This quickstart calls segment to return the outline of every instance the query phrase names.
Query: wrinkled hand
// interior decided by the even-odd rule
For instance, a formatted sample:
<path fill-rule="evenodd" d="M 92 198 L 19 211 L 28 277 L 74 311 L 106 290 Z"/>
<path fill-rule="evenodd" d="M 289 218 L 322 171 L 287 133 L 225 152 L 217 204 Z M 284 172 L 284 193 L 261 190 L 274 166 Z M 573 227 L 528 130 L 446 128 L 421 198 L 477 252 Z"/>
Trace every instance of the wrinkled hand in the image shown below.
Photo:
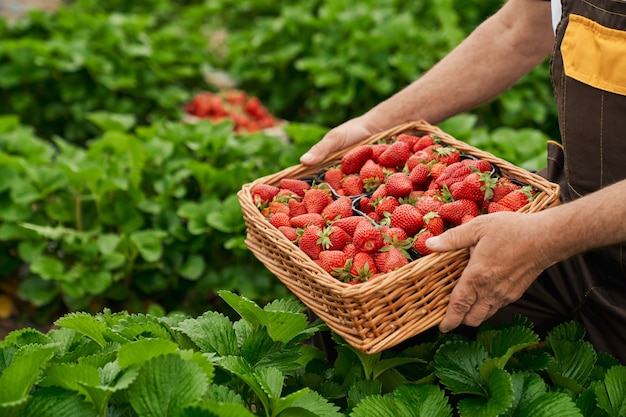
<path fill-rule="evenodd" d="M 493 315 L 498 309 L 519 299 L 541 272 L 551 264 L 541 249 L 540 227 L 532 215 L 516 213 L 499 212 L 478 217 L 465 224 L 448 230 L 438 237 L 427 240 L 426 245 L 434 251 L 448 251 L 466 248 L 470 248 L 470 258 L 451 294 L 446 313 L 439 326 L 441 332 L 447 332 L 462 324 L 476 327 Z"/>
<path fill-rule="evenodd" d="M 323 161 L 327 156 L 333 152 L 346 148 L 367 138 L 378 132 L 375 128 L 369 127 L 362 118 L 354 118 L 332 129 L 316 144 L 300 158 L 300 162 L 305 165 L 315 165 Z"/>

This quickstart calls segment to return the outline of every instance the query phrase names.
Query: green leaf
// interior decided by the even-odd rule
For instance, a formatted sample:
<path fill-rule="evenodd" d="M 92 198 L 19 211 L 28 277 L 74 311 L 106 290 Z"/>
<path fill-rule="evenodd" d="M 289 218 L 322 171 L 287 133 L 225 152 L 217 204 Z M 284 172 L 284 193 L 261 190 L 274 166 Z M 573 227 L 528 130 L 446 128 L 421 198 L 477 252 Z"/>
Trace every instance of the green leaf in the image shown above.
<path fill-rule="evenodd" d="M 98 236 L 96 243 L 100 252 L 105 255 L 110 255 L 114 253 L 121 238 L 119 235 L 113 234 L 103 234 Z"/>
<path fill-rule="evenodd" d="M 20 417 L 57 417 L 61 416 L 66 417 L 96 417 L 98 414 L 93 405 L 85 401 L 82 396 L 77 393 L 63 389 L 59 387 L 45 387 L 35 391 L 22 411 Z"/>
<path fill-rule="evenodd" d="M 305 416 L 318 417 L 342 417 L 345 415 L 339 412 L 339 408 L 325 399 L 315 392 L 306 388 L 290 394 L 286 397 L 281 398 L 272 410 L 275 416 L 280 413 L 280 417 L 301 417 Z"/>
<path fill-rule="evenodd" d="M 491 373 L 488 380 L 487 391 L 488 396 L 477 396 L 464 398 L 459 401 L 458 408 L 460 416 L 465 417 L 496 417 L 500 415 L 510 408 L 514 400 L 513 388 L 510 373 L 496 367 Z"/>
<path fill-rule="evenodd" d="M 203 352 L 215 352 L 222 356 L 233 355 L 238 354 L 238 347 L 236 335 L 232 323 L 229 318 L 219 313 L 211 311 L 207 311 L 201 316 L 195 319 L 189 318 L 181 322 L 172 328 L 186 334 L 198 347 Z"/>
<path fill-rule="evenodd" d="M 453 341 L 442 346 L 435 355 L 434 360 L 435 373 L 443 385 L 447 388 L 454 394 L 464 394 L 487 395 L 488 392 L 487 383 L 483 378 L 479 370 L 482 365 L 488 358 L 488 354 L 484 348 L 475 342 Z"/>
<path fill-rule="evenodd" d="M 119 348 L 117 355 L 119 366 L 124 369 L 134 365 L 141 365 L 154 357 L 167 354 L 172 354 L 178 352 L 178 345 L 170 340 L 160 339 L 141 339 L 124 345 Z"/>
<path fill-rule="evenodd" d="M 92 339 L 102 347 L 104 347 L 106 343 L 104 336 L 103 336 L 107 329 L 106 325 L 95 317 L 87 313 L 81 312 L 76 312 L 74 313 L 70 313 L 58 319 L 55 323 L 57 326 L 71 329 Z"/>
<path fill-rule="evenodd" d="M 206 216 L 206 220 L 207 224 L 215 229 L 225 233 L 233 233 L 244 229 L 245 227 L 240 203 L 236 194 L 232 194 L 224 200 L 221 207 L 217 210 L 209 212 Z"/>
<path fill-rule="evenodd" d="M 179 271 L 182 276 L 187 279 L 192 280 L 196 280 L 200 278 L 205 269 L 205 263 L 204 259 L 201 255 L 195 254 L 191 254 L 187 259 Z"/>
<path fill-rule="evenodd" d="M 613 366 L 607 372 L 604 381 L 598 384 L 594 390 L 598 400 L 598 406 L 609 414 L 610 417 L 622 416 L 626 415 L 626 366 Z"/>
<path fill-rule="evenodd" d="M 572 399 L 568 395 L 560 393 L 548 392 L 535 399 L 526 407 L 517 410 L 514 417 L 583 417 L 583 416 Z"/>
<path fill-rule="evenodd" d="M 141 230 L 131 233 L 130 238 L 132 242 L 136 245 L 138 251 L 145 260 L 149 262 L 156 262 L 161 258 L 163 249 L 162 244 L 163 240 L 167 237 L 167 233 L 160 230 Z"/>
<path fill-rule="evenodd" d="M 0 405 L 6 405 L 10 403 L 23 401 L 37 381 L 44 365 L 51 359 L 55 351 L 55 347 L 50 345 L 28 345 L 17 350 L 13 356 L 13 362 L 7 367 L 6 367 L 0 376 Z"/>
<path fill-rule="evenodd" d="M 90 121 L 104 131 L 113 131 L 117 130 L 126 132 L 133 128 L 136 123 L 136 117 L 132 114 L 121 114 L 105 112 L 92 112 L 86 114 L 86 119 Z"/>
<path fill-rule="evenodd" d="M 544 381 L 538 374 L 529 372 L 518 372 L 511 375 L 513 390 L 515 398 L 513 402 L 512 411 L 511 415 L 515 415 L 515 409 L 523 409 L 529 405 L 530 403 L 546 393 L 547 387 Z"/>
<path fill-rule="evenodd" d="M 253 328 L 260 325 L 266 327 L 270 336 L 273 340 L 285 343 L 290 341 L 307 328 L 308 324 L 305 314 L 287 312 L 269 311 L 262 309 L 254 302 L 246 298 L 227 291 L 222 290 L 217 293 L 250 324 Z"/>
<path fill-rule="evenodd" d="M 492 358 L 486 361 L 480 368 L 481 373 L 484 379 L 488 379 L 494 368 L 504 369 L 510 358 L 516 353 L 523 349 L 538 343 L 539 339 L 538 335 L 528 328 L 521 326 L 513 326 L 495 332 L 488 348 L 489 353 Z"/>
<path fill-rule="evenodd" d="M 65 269 L 62 261 L 57 258 L 49 256 L 40 256 L 35 259 L 30 266 L 31 270 L 34 274 L 38 274 L 42 278 L 46 280 L 57 280 L 62 281 L 65 277 Z"/>
<path fill-rule="evenodd" d="M 350 417 L 445 417 L 452 416 L 452 410 L 443 390 L 434 385 L 424 384 L 417 384 L 415 385 L 404 385 L 398 388 L 393 392 L 393 396 L 372 395 L 360 401 L 350 414 Z"/>
<path fill-rule="evenodd" d="M 170 354 L 152 358 L 142 366 L 136 379 L 128 390 L 128 398 L 131 405 L 137 414 L 147 417 L 166 416 L 170 415 L 171 410 L 178 410 L 199 403 L 207 389 L 208 385 L 205 374 L 197 364 L 181 359 L 178 355 Z"/>

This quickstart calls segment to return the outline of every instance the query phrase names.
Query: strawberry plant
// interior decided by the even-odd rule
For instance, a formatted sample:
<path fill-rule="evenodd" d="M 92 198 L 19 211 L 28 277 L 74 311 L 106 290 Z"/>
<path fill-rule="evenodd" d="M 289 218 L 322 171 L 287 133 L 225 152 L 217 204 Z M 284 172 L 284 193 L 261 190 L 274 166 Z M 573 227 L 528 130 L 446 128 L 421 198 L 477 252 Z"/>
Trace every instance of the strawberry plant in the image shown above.
<path fill-rule="evenodd" d="M 310 321 L 302 304 L 293 298 L 278 299 L 262 307 L 247 298 L 222 290 L 218 295 L 232 310 L 232 317 L 210 310 L 195 318 L 178 313 L 166 317 L 105 310 L 97 314 L 69 313 L 55 321 L 56 327 L 45 333 L 30 328 L 14 331 L 0 342 L 0 411 L 3 416 L 185 416 L 317 416 L 321 417 L 440 416 L 602 416 L 617 417 L 623 415 L 626 393 L 623 388 L 626 367 L 611 357 L 595 351 L 585 339 L 584 328 L 575 322 L 559 324 L 542 341 L 525 319 L 519 317 L 506 326 L 496 328 L 483 325 L 472 338 L 451 334 L 440 335 L 395 349 L 371 355 L 358 351 L 334 334 L 324 349 L 335 351 L 331 361 L 314 338 L 328 331 L 320 320 Z"/>
<path fill-rule="evenodd" d="M 263 133 L 236 135 L 229 120 L 215 126 L 207 121 L 195 124 L 180 123 L 158 123 L 133 130 L 133 119 L 122 115 L 97 113 L 89 117 L 105 134 L 95 137 L 85 149 L 57 137 L 54 147 L 12 117 L 0 117 L 0 243 L 4 260 L 0 274 L 13 296 L 19 318 L 46 323 L 64 311 L 75 310 L 99 311 L 106 305 L 136 311 L 158 308 L 167 310 L 203 311 L 217 289 L 237 289 L 251 298 L 270 300 L 286 292 L 248 251 L 244 244 L 245 232 L 240 208 L 235 194 L 245 182 L 295 163 L 302 147 L 310 146 L 309 137 L 319 137 L 318 128 L 293 125 L 289 131 L 295 142 L 287 144 L 279 138 Z"/>

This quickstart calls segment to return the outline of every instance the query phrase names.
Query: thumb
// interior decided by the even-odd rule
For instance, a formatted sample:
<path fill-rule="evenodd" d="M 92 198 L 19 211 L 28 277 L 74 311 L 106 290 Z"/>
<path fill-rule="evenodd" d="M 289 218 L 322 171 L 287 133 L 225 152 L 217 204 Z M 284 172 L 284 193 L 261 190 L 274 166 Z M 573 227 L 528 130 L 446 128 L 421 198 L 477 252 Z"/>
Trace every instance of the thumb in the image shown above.
<path fill-rule="evenodd" d="M 329 141 L 326 137 L 319 142 L 311 147 L 307 152 L 300 157 L 300 162 L 304 165 L 315 165 L 321 163 L 326 157 L 330 152 L 334 150 L 331 145 L 332 141 Z"/>
<path fill-rule="evenodd" d="M 466 224 L 457 226 L 448 230 L 441 234 L 430 238 L 425 241 L 426 246 L 431 250 L 437 252 L 450 251 L 467 248 L 475 245 L 478 241 L 478 235 L 472 232 L 473 227 L 469 226 L 471 222 Z"/>

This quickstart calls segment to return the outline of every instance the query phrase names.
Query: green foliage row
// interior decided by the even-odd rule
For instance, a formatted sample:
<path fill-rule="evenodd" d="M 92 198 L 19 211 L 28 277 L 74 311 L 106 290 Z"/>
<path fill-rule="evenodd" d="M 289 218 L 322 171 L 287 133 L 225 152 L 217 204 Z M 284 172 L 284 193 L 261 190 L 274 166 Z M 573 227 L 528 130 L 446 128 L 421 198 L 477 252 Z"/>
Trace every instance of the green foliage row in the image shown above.
<path fill-rule="evenodd" d="M 317 346 L 309 341 L 327 330 L 319 320 L 310 324 L 304 306 L 292 298 L 278 299 L 262 308 L 250 300 L 222 290 L 219 295 L 242 318 L 233 320 L 218 312 L 207 312 L 196 318 L 178 314 L 165 317 L 104 311 L 95 315 L 73 312 L 56 321 L 57 328 L 45 334 L 32 329 L 13 331 L 0 345 L 0 410 L 5 417 L 99 416 L 294 417 L 386 417 L 505 416 L 538 417 L 623 416 L 626 409 L 626 368 L 608 355 L 597 353 L 585 339 L 583 327 L 570 321 L 554 328 L 542 343 L 527 321 L 519 317 L 503 328 L 481 327 L 474 340 L 450 335 L 405 349 L 367 355 L 351 347 L 335 335 L 337 359 L 331 364 Z"/>
<path fill-rule="evenodd" d="M 131 116 L 95 112 L 88 117 L 103 133 L 87 143 L 85 148 L 57 138 L 53 145 L 33 134 L 32 129 L 18 123 L 17 117 L 0 116 L 0 260 L 3 276 L 20 275 L 19 295 L 34 306 L 48 306 L 39 313 L 49 318 L 59 311 L 86 309 L 99 311 L 106 306 L 144 312 L 153 304 L 168 311 L 179 310 L 198 313 L 206 310 L 211 293 L 219 288 L 236 288 L 253 299 L 269 301 L 284 293 L 284 289 L 244 246 L 245 228 L 236 194 L 242 184 L 294 164 L 300 153 L 320 134 L 317 127 L 292 125 L 289 131 L 294 140 L 290 145 L 278 137 L 264 134 L 234 135 L 231 122 L 187 124 L 179 122 L 162 122 L 132 130 L 135 119 Z"/>

